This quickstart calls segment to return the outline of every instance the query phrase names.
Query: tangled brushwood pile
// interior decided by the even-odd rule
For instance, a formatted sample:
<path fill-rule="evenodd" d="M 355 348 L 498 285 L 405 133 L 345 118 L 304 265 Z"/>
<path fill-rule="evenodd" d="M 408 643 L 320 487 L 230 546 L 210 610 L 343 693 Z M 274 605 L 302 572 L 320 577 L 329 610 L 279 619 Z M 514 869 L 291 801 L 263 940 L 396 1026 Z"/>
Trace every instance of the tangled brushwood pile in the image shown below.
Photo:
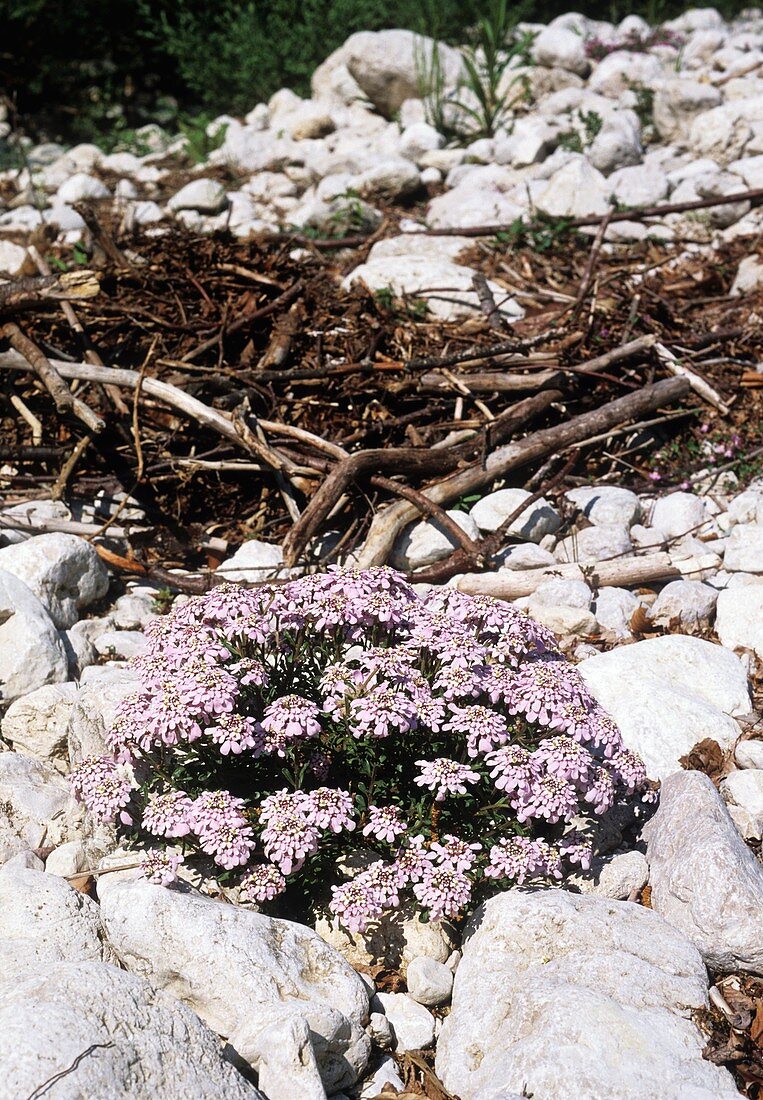
<path fill-rule="evenodd" d="M 144 566 L 201 568 L 219 561 L 222 546 L 255 536 L 285 543 L 287 563 L 327 563 L 354 550 L 365 565 L 387 562 L 396 535 L 413 517 L 435 516 L 452 534 L 457 550 L 415 579 L 440 580 L 492 561 L 510 527 L 475 541 L 442 511 L 514 474 L 541 491 L 613 475 L 638 491 L 660 478 L 662 488 L 689 480 L 700 464 L 698 411 L 723 445 L 714 460 L 741 470 L 756 457 L 763 336 L 756 317 L 763 311 L 763 290 L 731 298 L 730 284 L 750 244 L 741 238 L 709 251 L 647 241 L 619 250 L 559 227 L 546 251 L 533 239 L 479 238 L 469 255 L 484 308 L 458 321 L 436 320 L 413 299 L 341 281 L 365 259 L 369 242 L 336 241 L 326 248 L 285 237 L 246 242 L 182 232 L 121 238 L 95 219 L 97 245 L 91 263 L 98 286 L 80 270 L 4 285 L 0 308 L 3 325 L 2 487 L 5 507 L 37 495 L 90 503 L 95 494 L 138 501 L 143 512 L 104 513 L 76 530 L 89 535 L 111 517 L 106 537 L 128 538 L 137 571 Z M 505 331 L 495 299 L 496 284 L 520 300 L 527 314 Z M 76 389 L 77 403 L 60 396 L 61 382 Z M 372 520 L 381 505 L 399 498 L 395 508 Z M 454 288 L 437 288 L 446 301 Z"/>

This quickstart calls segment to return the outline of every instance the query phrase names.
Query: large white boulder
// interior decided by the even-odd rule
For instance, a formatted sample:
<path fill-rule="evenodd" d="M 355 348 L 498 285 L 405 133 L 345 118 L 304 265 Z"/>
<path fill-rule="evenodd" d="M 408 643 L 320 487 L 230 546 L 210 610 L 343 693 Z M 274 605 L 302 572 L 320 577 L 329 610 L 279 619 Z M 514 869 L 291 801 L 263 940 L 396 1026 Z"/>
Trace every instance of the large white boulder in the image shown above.
<path fill-rule="evenodd" d="M 410 307 L 417 301 L 424 301 L 430 313 L 442 321 L 454 321 L 474 318 L 480 311 L 479 299 L 472 283 L 474 271 L 446 260 L 408 255 L 375 260 L 359 265 L 345 279 L 343 285 L 347 288 L 361 281 L 373 292 L 390 290 L 394 296 L 404 298 Z M 500 284 L 488 280 L 488 286 L 493 295 L 499 315 L 509 322 L 519 320 L 525 312 Z"/>
<path fill-rule="evenodd" d="M 27 585 L 13 574 L 0 568 L 0 698 L 7 703 L 46 684 L 61 682 L 67 679 L 67 658 L 62 640 L 43 604 Z"/>
<path fill-rule="evenodd" d="M 311 1027 L 316 1057 L 328 1092 L 354 1084 L 368 1061 L 370 1046 L 363 1028 L 368 1012 L 368 989 L 349 964 L 311 929 L 190 893 L 153 885 L 141 880 L 111 882 L 104 875 L 99 884 L 102 914 L 108 937 L 123 965 L 186 1002 L 216 1031 L 227 1038 L 245 1060 L 262 1055 L 256 1036 L 279 1018 L 304 1017 Z"/>
<path fill-rule="evenodd" d="M 763 582 L 762 584 L 728 587 L 719 593 L 716 609 L 716 622 L 715 627 L 719 638 L 723 645 L 734 650 L 750 650 L 763 660 Z"/>
<path fill-rule="evenodd" d="M 92 545 L 78 536 L 62 533 L 50 533 L 39 535 L 17 544 L 0 549 L 0 569 L 11 573 L 26 584 L 46 607 L 55 626 L 66 629 L 78 620 L 80 610 L 106 594 L 109 584 L 108 573 Z"/>
<path fill-rule="evenodd" d="M 687 492 L 675 492 L 656 501 L 651 514 L 651 526 L 660 530 L 668 538 L 680 538 L 688 534 L 699 534 L 703 529 L 703 525 L 709 518 L 706 507 L 701 498 Z"/>
<path fill-rule="evenodd" d="M 532 58 L 536 64 L 550 69 L 557 68 L 570 71 L 580 76 L 586 76 L 590 69 L 590 62 L 586 55 L 583 37 L 571 30 L 559 26 L 553 27 L 549 26 L 540 30 L 533 42 L 531 49 Z"/>
<path fill-rule="evenodd" d="M 730 572 L 741 572 L 755 574 L 763 574 L 763 525 L 738 525 L 733 528 L 726 542 L 726 548 L 724 558 L 724 568 Z"/>
<path fill-rule="evenodd" d="M 586 486 L 566 491 L 565 496 L 594 526 L 616 526 L 628 528 L 638 521 L 641 515 L 641 503 L 637 495 L 631 491 L 619 486 Z"/>
<path fill-rule="evenodd" d="M 279 577 L 286 577 L 290 575 L 283 565 L 283 552 L 280 545 L 267 543 L 257 539 L 249 539 L 229 558 L 219 568 L 220 574 L 227 581 L 239 583 L 267 581 Z"/>
<path fill-rule="evenodd" d="M 45 872 L 41 861 L 30 853 L 21 853 L 0 867 L 0 974 L 14 963 L 34 964 L 67 961 L 114 961 L 113 953 L 106 942 L 98 905 L 89 897 L 69 885 L 64 879 Z"/>
<path fill-rule="evenodd" d="M 50 963 L 8 972 L 0 978 L 0 1063 L 3 1067 L 3 1094 L 8 1100 L 35 1095 L 46 1082 L 54 1082 L 48 1095 L 65 1100 L 86 1097 L 108 1100 L 130 1096 L 130 1100 L 184 1100 L 219 1097 L 229 1100 L 266 1100 L 225 1058 L 221 1042 L 189 1009 L 136 975 L 128 974 L 111 965 L 92 961 Z"/>
<path fill-rule="evenodd" d="M 710 779 L 700 772 L 677 772 L 662 783 L 659 810 L 644 829 L 650 868 L 651 902 L 653 909 L 695 944 L 710 968 L 724 972 L 740 970 L 761 975 L 763 971 L 763 868 L 743 841 L 721 797 Z"/>
<path fill-rule="evenodd" d="M 67 730 L 71 712 L 77 696 L 77 685 L 67 681 L 66 683 L 46 685 L 13 702 L 3 718 L 1 727 L 3 738 L 13 745 L 16 750 L 46 761 L 63 773 L 68 772 L 68 747 Z"/>
<path fill-rule="evenodd" d="M 48 764 L 16 752 L 0 752 L 0 865 L 19 853 L 46 845 L 56 845 L 71 838 L 73 804 L 68 781 Z"/>
<path fill-rule="evenodd" d="M 176 213 L 185 210 L 190 210 L 208 214 L 217 214 L 226 207 L 228 202 L 225 189 L 219 181 L 210 179 L 196 179 L 187 184 L 171 197 L 167 205 L 169 210 Z"/>
<path fill-rule="evenodd" d="M 725 748 L 730 748 L 740 733 L 735 717 L 749 713 L 751 707 L 747 677 L 741 661 L 727 649 L 698 638 L 681 635 L 668 635 L 625 646 L 585 659 L 578 667 L 595 697 L 618 722 L 626 745 L 644 758 L 650 777 L 663 778 L 680 769 L 680 759 L 697 743 L 708 736 Z"/>
<path fill-rule="evenodd" d="M 400 535 L 393 549 L 392 562 L 396 568 L 411 571 L 430 565 L 445 558 L 460 546 L 453 535 L 442 527 L 437 520 L 414 523 Z M 480 537 L 480 531 L 473 519 L 468 513 L 453 510 L 446 513 L 471 539 L 477 541 Z"/>
<path fill-rule="evenodd" d="M 489 533 L 496 531 L 532 494 L 528 491 L 520 488 L 506 488 L 488 494 L 472 506 L 469 514 L 481 531 Z M 520 537 L 537 543 L 547 534 L 553 534 L 561 525 L 561 517 L 554 507 L 544 498 L 539 498 L 533 502 L 514 519 L 508 529 L 507 534 Z"/>
<path fill-rule="evenodd" d="M 608 184 L 604 176 L 583 155 L 572 158 L 554 173 L 536 199 L 536 206 L 543 213 L 551 217 L 583 217 L 606 214 L 610 208 Z"/>
<path fill-rule="evenodd" d="M 737 1095 L 732 1075 L 701 1057 L 705 1040 L 691 1018 L 691 1010 L 707 1006 L 707 975 L 699 953 L 685 937 L 649 909 L 600 898 L 578 896 L 559 890 L 526 891 L 510 890 L 492 898 L 477 910 L 467 929 L 463 957 L 456 972 L 451 1012 L 444 1022 L 438 1043 L 436 1069 L 446 1088 L 464 1100 L 495 1100 L 513 1093 L 549 1100 L 568 1095 L 571 1081 L 579 1100 L 642 1100 L 644 1096 L 729 1098 Z"/>
<path fill-rule="evenodd" d="M 686 144 L 692 123 L 696 116 L 720 105 L 722 98 L 720 90 L 709 83 L 677 77 L 665 81 L 656 89 L 653 102 L 653 114 L 654 124 L 661 138 L 666 142 Z"/>
<path fill-rule="evenodd" d="M 120 704 L 137 690 L 139 683 L 138 674 L 129 669 L 116 666 L 104 666 L 102 673 L 91 681 L 82 682 L 72 706 L 67 727 L 68 752 L 70 765 L 74 766 L 87 756 L 98 756 L 107 753 L 106 735 Z"/>
<path fill-rule="evenodd" d="M 342 48 L 347 69 L 358 85 L 380 113 L 390 119 L 407 99 L 421 97 L 425 75 L 430 69 L 433 54 L 436 49 L 445 85 L 451 87 L 457 83 L 462 69 L 461 57 L 457 51 L 441 43 L 407 30 L 393 29 L 376 32 L 359 32 L 350 36 Z"/>

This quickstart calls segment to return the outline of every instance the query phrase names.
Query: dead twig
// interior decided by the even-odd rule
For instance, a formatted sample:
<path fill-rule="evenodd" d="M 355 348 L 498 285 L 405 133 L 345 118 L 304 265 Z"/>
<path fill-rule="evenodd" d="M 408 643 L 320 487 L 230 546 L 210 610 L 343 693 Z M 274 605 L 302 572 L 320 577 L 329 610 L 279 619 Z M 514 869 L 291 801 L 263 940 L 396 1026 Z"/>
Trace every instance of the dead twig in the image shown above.
<path fill-rule="evenodd" d="M 707 199 L 696 200 L 609 212 L 603 215 L 593 215 L 571 219 L 566 222 L 567 229 L 574 229 L 600 225 L 606 218 L 610 224 L 620 221 L 637 221 L 647 218 L 658 218 L 672 214 L 712 208 L 732 203 L 749 202 L 754 205 L 763 201 L 763 188 L 759 188 Z M 419 229 L 403 231 L 403 236 L 410 232 L 432 236 L 461 236 L 470 237 L 493 236 L 505 232 L 511 227 L 507 224 L 494 224 L 452 228 Z"/>
<path fill-rule="evenodd" d="M 0 313 L 7 313 L 45 308 L 67 300 L 80 300 L 92 298 L 100 293 L 100 286 L 94 271 L 84 270 L 53 274 L 49 270 L 42 278 L 28 277 L 0 284 Z"/>
<path fill-rule="evenodd" d="M 664 405 L 680 400 L 690 389 L 688 379 L 678 377 L 664 380 L 631 393 L 553 427 L 539 430 L 521 440 L 509 443 L 489 454 L 481 466 L 472 465 L 424 490 L 425 495 L 439 504 L 445 504 L 461 496 L 484 488 L 513 470 L 543 458 L 547 455 L 630 420 L 635 419 Z M 416 516 L 416 510 L 405 501 L 388 507 L 374 517 L 358 562 L 361 568 L 385 563 L 399 530 Z"/>
<path fill-rule="evenodd" d="M 103 419 L 81 400 L 73 395 L 51 363 L 37 346 L 13 323 L 7 323 L 0 328 L 0 337 L 6 339 L 10 344 L 29 364 L 53 399 L 59 412 L 73 414 L 83 422 L 90 432 L 96 434 L 102 431 L 105 426 Z"/>

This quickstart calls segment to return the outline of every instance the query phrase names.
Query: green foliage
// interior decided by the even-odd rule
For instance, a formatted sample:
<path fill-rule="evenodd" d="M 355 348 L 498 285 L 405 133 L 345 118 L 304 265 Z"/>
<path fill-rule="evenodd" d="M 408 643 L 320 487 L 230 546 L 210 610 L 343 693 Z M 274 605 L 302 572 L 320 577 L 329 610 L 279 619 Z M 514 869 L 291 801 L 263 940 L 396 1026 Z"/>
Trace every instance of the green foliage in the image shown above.
<path fill-rule="evenodd" d="M 604 119 L 594 110 L 586 112 L 577 111 L 577 127 L 560 135 L 558 142 L 558 147 L 571 152 L 582 153 L 585 147 L 591 144 L 602 129 Z"/>
<path fill-rule="evenodd" d="M 532 0 L 509 6 L 507 0 L 389 0 L 239 0 L 125 0 L 106 4 L 101 0 L 0 0 L 0 92 L 16 102 L 21 118 L 32 135 L 73 141 L 96 140 L 107 149 L 128 141 L 141 124 L 155 119 L 165 126 L 175 125 L 178 110 L 187 115 L 246 112 L 283 85 L 308 95 L 310 75 L 321 62 L 354 31 L 401 27 L 428 33 L 455 45 L 471 42 L 467 82 L 478 97 L 479 129 L 487 133 L 495 123 L 504 89 L 499 79 L 509 32 L 518 19 L 546 22 L 570 7 L 559 0 L 541 6 Z M 644 0 L 636 5 L 598 0 L 585 8 L 587 16 L 617 20 L 634 11 L 655 23 L 679 12 L 685 6 L 678 0 Z M 529 40 L 523 37 L 507 47 L 523 64 L 528 58 Z M 727 18 L 745 6 L 743 0 L 720 0 L 719 9 Z"/>
<path fill-rule="evenodd" d="M 188 159 L 195 165 L 206 161 L 211 152 L 221 147 L 224 141 L 227 130 L 227 125 L 220 125 L 209 132 L 211 120 L 207 114 L 195 116 L 190 116 L 180 120 L 179 129 L 185 140 L 185 153 Z"/>
<path fill-rule="evenodd" d="M 491 137 L 519 103 L 527 98 L 527 80 L 520 74 L 511 75 L 510 68 L 526 63 L 533 35 L 515 33 L 516 22 L 525 14 L 527 4 L 523 1 L 509 13 L 507 0 L 489 0 L 487 14 L 479 19 L 472 35 L 473 41 L 461 49 L 464 74 L 459 87 L 453 92 L 446 87 L 438 45 L 432 45 L 428 51 L 422 50 L 417 62 L 420 89 L 430 123 L 452 140 L 467 143 L 482 137 Z M 434 39 L 440 38 L 436 26 L 432 26 L 429 31 Z"/>
<path fill-rule="evenodd" d="M 528 247 L 539 253 L 550 251 L 568 238 L 573 231 L 570 217 L 553 217 L 538 212 L 528 223 L 517 217 L 506 229 L 495 236 L 495 245 L 503 251 Z"/>

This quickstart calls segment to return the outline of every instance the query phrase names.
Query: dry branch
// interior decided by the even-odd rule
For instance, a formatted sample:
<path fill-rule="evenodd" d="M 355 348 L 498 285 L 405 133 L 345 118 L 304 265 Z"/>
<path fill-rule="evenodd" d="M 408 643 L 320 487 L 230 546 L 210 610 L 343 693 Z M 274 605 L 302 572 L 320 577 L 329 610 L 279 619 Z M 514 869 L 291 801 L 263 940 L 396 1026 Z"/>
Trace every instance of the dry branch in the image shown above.
<path fill-rule="evenodd" d="M 611 211 L 603 215 L 593 215 L 566 220 L 565 225 L 569 230 L 600 225 L 606 219 L 609 224 L 620 221 L 637 221 L 647 218 L 658 218 L 672 214 L 712 208 L 733 203 L 748 202 L 755 205 L 763 201 L 763 188 L 723 195 L 719 197 L 616 211 Z M 507 224 L 494 224 L 452 228 L 419 229 L 403 231 L 403 235 L 413 232 L 430 236 L 461 236 L 470 237 L 493 236 L 508 231 L 511 227 Z"/>
<path fill-rule="evenodd" d="M 465 574 L 456 579 L 455 588 L 470 594 L 482 594 L 505 600 L 512 600 L 531 595 L 541 584 L 550 579 L 584 580 L 590 586 L 596 588 L 607 586 L 633 586 L 689 577 L 702 580 L 706 570 L 716 572 L 718 559 L 714 553 L 674 562 L 669 553 L 661 552 L 642 557 L 635 557 L 601 562 L 560 564 L 559 566 L 520 570 L 505 570 L 493 573 Z"/>
<path fill-rule="evenodd" d="M 44 308 L 61 301 L 90 299 L 98 295 L 100 288 L 96 275 L 88 269 L 57 274 L 49 274 L 41 278 L 28 277 L 0 284 L 0 313 L 7 314 L 13 312 Z"/>
<path fill-rule="evenodd" d="M 0 337 L 6 339 L 15 350 L 25 359 L 52 397 L 59 412 L 64 413 L 72 413 L 84 423 L 90 432 L 97 433 L 101 432 L 105 426 L 105 422 L 79 398 L 75 397 L 51 363 L 37 346 L 12 322 L 0 327 Z"/>
<path fill-rule="evenodd" d="M 679 400 L 691 390 L 687 378 L 675 377 L 648 386 L 554 427 L 542 429 L 518 441 L 509 443 L 488 455 L 484 465 L 469 467 L 424 490 L 425 495 L 442 506 L 464 495 L 482 490 L 511 471 L 578 443 L 629 420 L 637 418 L 662 406 Z M 361 568 L 385 563 L 399 530 L 418 515 L 416 509 L 405 502 L 398 502 L 375 515 L 358 563 Z"/>

